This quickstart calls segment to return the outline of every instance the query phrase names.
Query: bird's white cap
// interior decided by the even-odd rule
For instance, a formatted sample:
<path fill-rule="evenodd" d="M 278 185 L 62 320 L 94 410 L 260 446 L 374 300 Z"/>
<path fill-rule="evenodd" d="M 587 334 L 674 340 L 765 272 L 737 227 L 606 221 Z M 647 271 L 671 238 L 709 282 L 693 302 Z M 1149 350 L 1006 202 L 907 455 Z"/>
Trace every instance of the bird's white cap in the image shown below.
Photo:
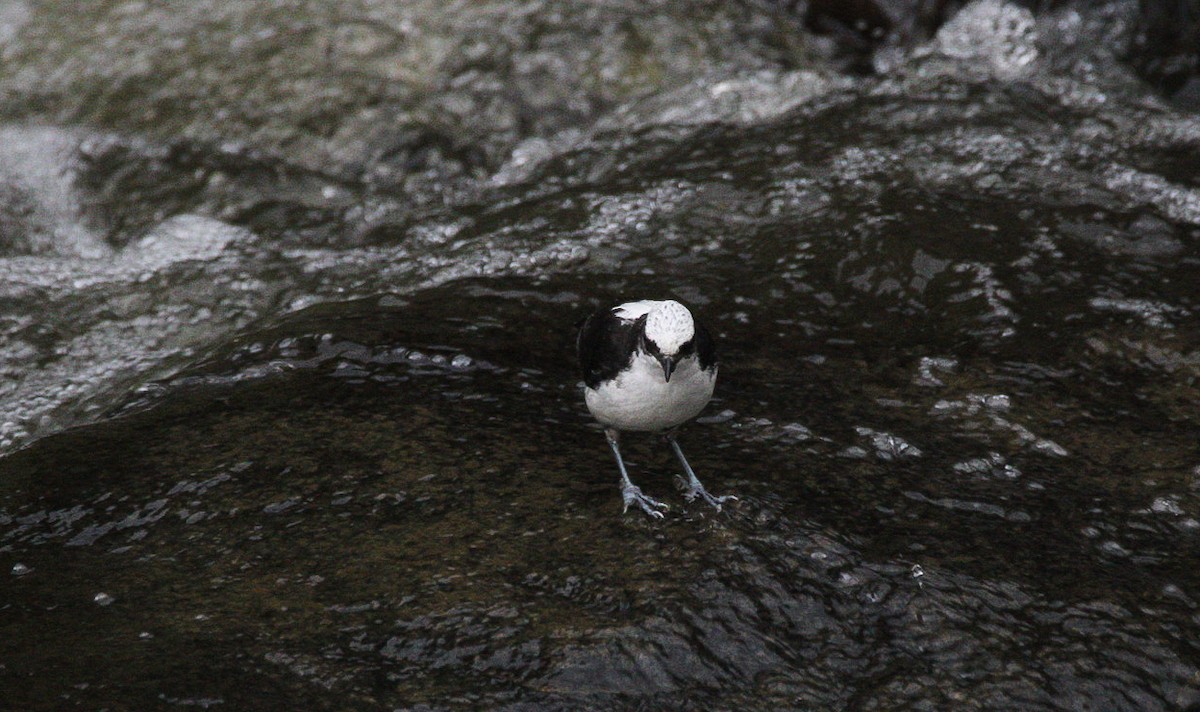
<path fill-rule="evenodd" d="M 656 344 L 660 351 L 668 355 L 676 353 L 681 346 L 693 338 L 695 334 L 694 320 L 690 312 L 684 305 L 672 300 L 654 302 L 652 307 L 648 310 L 645 331 L 646 338 Z"/>

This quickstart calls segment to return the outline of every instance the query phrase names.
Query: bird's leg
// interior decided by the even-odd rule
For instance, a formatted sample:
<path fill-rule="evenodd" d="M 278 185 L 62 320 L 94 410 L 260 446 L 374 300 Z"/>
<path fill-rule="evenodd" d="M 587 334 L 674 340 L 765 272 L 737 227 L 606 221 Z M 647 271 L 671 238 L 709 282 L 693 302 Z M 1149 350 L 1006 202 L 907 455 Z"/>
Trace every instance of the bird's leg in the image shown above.
<path fill-rule="evenodd" d="M 683 478 L 679 478 L 684 490 L 685 499 L 689 502 L 699 497 L 719 511 L 723 503 L 729 501 L 737 501 L 737 497 L 732 495 L 716 496 L 709 494 L 697 477 L 686 459 L 677 441 L 674 432 L 666 434 L 666 438 L 674 451 L 686 474 L 687 480 L 683 483 Z"/>
<path fill-rule="evenodd" d="M 627 512 L 628 508 L 631 504 L 636 504 L 645 512 L 654 518 L 663 518 L 663 514 L 659 509 L 669 509 L 668 505 L 643 494 L 639 488 L 632 483 L 627 473 L 618 445 L 619 432 L 614 429 L 605 429 L 605 435 L 616 459 L 621 476 L 621 491 L 624 504 L 623 512 Z"/>

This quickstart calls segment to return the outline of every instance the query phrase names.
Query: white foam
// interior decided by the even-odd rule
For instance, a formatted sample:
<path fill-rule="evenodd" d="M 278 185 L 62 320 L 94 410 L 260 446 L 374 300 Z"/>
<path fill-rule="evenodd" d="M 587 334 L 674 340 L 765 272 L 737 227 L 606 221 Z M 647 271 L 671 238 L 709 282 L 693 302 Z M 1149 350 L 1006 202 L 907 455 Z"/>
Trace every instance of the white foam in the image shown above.
<path fill-rule="evenodd" d="M 1000 0 L 976 0 L 965 7 L 940 29 L 933 44 L 933 50 L 940 55 L 968 64 L 987 67 L 996 77 L 1010 79 L 1028 74 L 1038 57 L 1036 23 L 1031 10 Z"/>
<path fill-rule="evenodd" d="M 29 251 L 35 254 L 50 254 L 97 258 L 110 254 L 111 250 L 100 235 L 88 228 L 82 221 L 79 197 L 74 185 L 76 174 L 76 156 L 79 139 L 71 133 L 53 128 L 0 126 L 0 185 L 10 192 L 8 200 L 20 200 L 21 224 L 14 227 L 27 239 Z"/>

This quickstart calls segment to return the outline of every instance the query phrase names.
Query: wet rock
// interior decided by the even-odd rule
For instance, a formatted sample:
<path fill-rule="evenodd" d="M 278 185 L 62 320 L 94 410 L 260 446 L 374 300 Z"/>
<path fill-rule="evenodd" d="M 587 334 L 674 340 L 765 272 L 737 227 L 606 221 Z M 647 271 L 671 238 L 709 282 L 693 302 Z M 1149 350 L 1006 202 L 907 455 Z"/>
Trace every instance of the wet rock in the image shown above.
<path fill-rule="evenodd" d="M 6 579 L 0 648 L 20 710 L 199 703 L 303 709 L 501 709 L 1172 708 L 1195 704 L 1195 486 L 1197 300 L 1196 120 L 1156 101 L 1094 43 L 1089 16 L 1050 16 L 991 1 L 970 4 L 930 42 L 880 64 L 877 78 L 835 77 L 809 66 L 764 5 L 655 7 L 484 3 L 454 17 L 433 4 L 159 9 L 133 4 L 84 7 L 84 21 L 30 6 L 17 34 L 2 35 L 7 114 L 106 129 L 10 129 L 0 155 L 7 249 L 0 264 L 0 552 L 34 572 Z M 701 479 L 743 497 L 719 513 L 685 504 L 670 484 L 677 469 L 655 437 L 629 434 L 628 459 L 638 485 L 676 506 L 662 523 L 621 515 L 610 455 L 579 399 L 570 325 L 604 302 L 669 294 L 702 308 L 722 349 L 721 382 L 705 420 L 681 431 Z M 115 608 L 93 607 L 97 590 L 114 591 Z"/>
<path fill-rule="evenodd" d="M 615 103 L 731 69 L 783 68 L 803 60 L 802 42 L 783 13 L 713 1 L 683 8 L 617 3 L 598 9 L 586 2 L 544 4 L 538 0 L 476 3 L 467 12 L 430 1 L 403 5 L 359 1 L 333 10 L 321 3 L 294 0 L 272 7 L 196 4 L 144 12 L 123 4 L 102 4 L 65 14 L 52 6 L 17 5 L 22 31 L 4 40 L 6 70 L 0 77 L 6 96 L 36 96 L 43 116 L 140 135 L 184 136 L 212 143 L 251 146 L 313 169 L 368 164 L 367 176 L 389 185 L 453 181 L 499 163 L 518 140 L 581 125 Z M 23 113 L 17 100 L 8 104 L 7 114 Z"/>

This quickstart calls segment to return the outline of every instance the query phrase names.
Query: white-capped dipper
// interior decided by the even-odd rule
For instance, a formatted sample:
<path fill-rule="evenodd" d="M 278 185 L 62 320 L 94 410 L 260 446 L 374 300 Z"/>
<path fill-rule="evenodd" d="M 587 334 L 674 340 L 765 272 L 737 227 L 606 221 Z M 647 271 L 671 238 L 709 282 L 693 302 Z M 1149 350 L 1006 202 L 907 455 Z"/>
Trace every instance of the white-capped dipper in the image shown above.
<path fill-rule="evenodd" d="M 718 369 L 715 347 L 709 334 L 684 305 L 672 300 L 657 301 L 645 300 L 630 302 L 594 313 L 582 324 L 577 341 L 577 350 L 584 377 L 586 403 L 591 414 L 602 424 L 619 469 L 625 512 L 632 503 L 653 517 L 660 518 L 669 506 L 644 494 L 630 480 L 619 450 L 619 436 L 622 431 L 663 433 L 686 473 L 685 498 L 690 501 L 698 497 L 719 510 L 724 502 L 738 499 L 733 496 L 714 496 L 708 493 L 695 475 L 676 440 L 676 429 L 699 414 L 712 397 Z"/>

